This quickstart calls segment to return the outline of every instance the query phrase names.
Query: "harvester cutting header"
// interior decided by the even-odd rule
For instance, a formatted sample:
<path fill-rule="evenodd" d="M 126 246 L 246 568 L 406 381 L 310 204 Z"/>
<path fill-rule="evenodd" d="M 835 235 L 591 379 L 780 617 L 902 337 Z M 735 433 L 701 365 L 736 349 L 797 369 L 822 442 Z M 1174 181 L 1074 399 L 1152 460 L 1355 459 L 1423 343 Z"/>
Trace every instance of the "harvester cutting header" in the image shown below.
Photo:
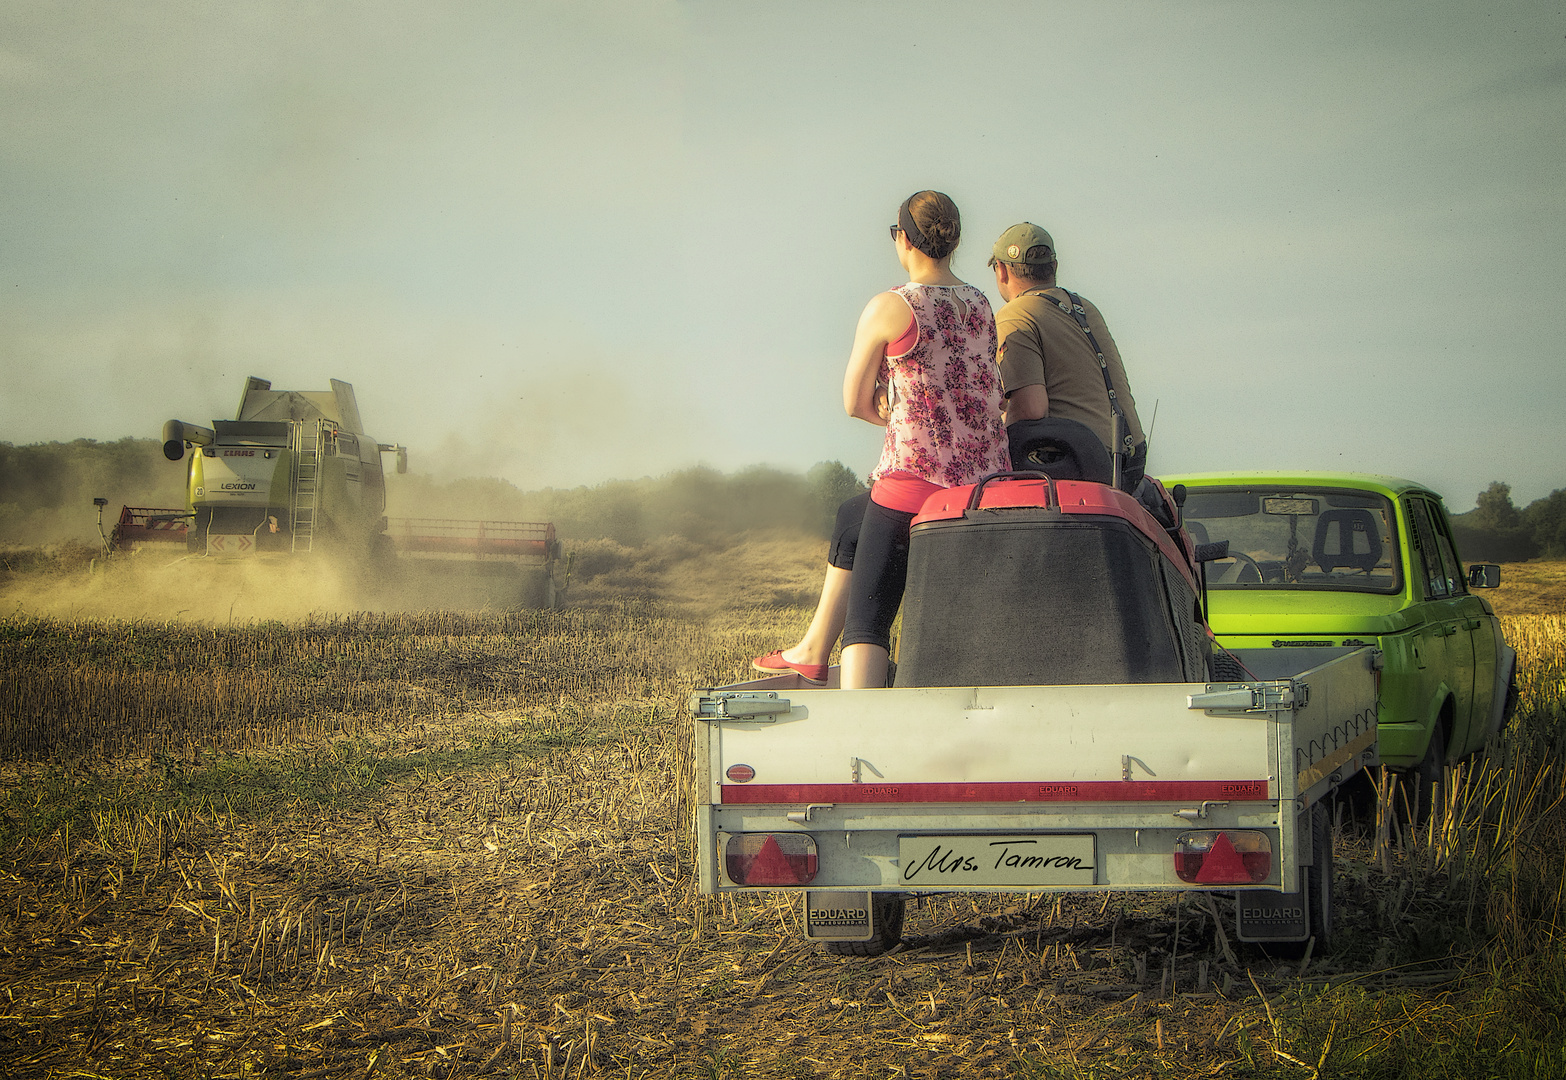
<path fill-rule="evenodd" d="M 561 550 L 551 523 L 385 518 L 386 486 L 381 454 L 394 453 L 397 473 L 407 472 L 407 448 L 374 439 L 364 431 L 352 385 L 333 378 L 329 391 L 275 391 L 268 380 L 249 377 L 234 420 L 214 420 L 211 427 L 171 419 L 162 427 L 163 453 L 171 461 L 181 461 L 190 449 L 185 510 L 124 507 L 110 544 L 122 552 L 152 542 L 184 542 L 192 555 L 224 557 L 277 553 L 327 553 L 361 565 L 379 561 L 389 568 L 395 556 L 406 556 L 449 579 L 474 576 L 463 569 L 479 569 L 489 586 L 477 591 L 483 604 L 522 595 L 528 603 L 554 606 L 560 584 L 554 579 Z M 525 577 L 532 584 L 512 588 Z"/>

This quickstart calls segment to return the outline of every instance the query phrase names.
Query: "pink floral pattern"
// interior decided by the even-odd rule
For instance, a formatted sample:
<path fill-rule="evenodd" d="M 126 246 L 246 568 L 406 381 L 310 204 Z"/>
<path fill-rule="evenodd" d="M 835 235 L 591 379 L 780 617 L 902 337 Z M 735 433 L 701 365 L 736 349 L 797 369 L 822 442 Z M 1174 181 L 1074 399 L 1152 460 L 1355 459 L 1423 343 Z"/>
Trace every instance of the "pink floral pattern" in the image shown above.
<path fill-rule="evenodd" d="M 995 361 L 997 341 L 994 316 L 982 291 L 971 286 L 936 287 L 911 283 L 896 290 L 910 305 L 918 326 L 918 341 L 906 355 L 884 359 L 878 376 L 895 390 L 882 456 L 870 479 L 896 472 L 911 474 L 946 488 L 974 482 L 985 475 L 1011 468 L 1001 416 L 1001 393 Z"/>

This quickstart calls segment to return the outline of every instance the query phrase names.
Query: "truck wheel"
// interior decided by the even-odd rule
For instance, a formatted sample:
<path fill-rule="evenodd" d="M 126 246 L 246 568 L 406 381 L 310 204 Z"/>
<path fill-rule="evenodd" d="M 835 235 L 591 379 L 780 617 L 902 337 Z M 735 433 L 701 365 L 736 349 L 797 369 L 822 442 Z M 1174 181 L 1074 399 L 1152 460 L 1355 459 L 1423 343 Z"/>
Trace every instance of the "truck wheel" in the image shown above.
<path fill-rule="evenodd" d="M 869 957 L 881 955 L 901 942 L 904 920 L 906 896 L 900 893 L 876 893 L 872 895 L 873 915 L 877 935 L 868 941 L 830 941 L 825 943 L 826 952 L 837 955 Z"/>
<path fill-rule="evenodd" d="M 1415 791 L 1410 801 L 1413 808 L 1414 819 L 1410 824 L 1414 826 L 1422 825 L 1428 818 L 1433 806 L 1435 789 L 1442 783 L 1445 768 L 1446 746 L 1444 723 L 1437 723 L 1431 735 L 1424 758 L 1416 767 L 1404 774 L 1405 780 L 1415 785 Z M 1402 810 L 1399 806 L 1394 812 Z"/>

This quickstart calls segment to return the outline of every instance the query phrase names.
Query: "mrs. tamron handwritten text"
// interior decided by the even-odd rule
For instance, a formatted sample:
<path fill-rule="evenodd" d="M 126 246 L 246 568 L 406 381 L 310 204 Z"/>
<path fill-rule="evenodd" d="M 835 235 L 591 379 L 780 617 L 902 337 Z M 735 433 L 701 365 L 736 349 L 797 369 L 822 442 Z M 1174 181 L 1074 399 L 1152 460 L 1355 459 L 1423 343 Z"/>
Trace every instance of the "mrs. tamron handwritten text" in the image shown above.
<path fill-rule="evenodd" d="M 903 884 L 980 885 L 989 886 L 1028 885 L 1090 885 L 1095 883 L 1096 861 L 1092 834 L 1040 835 L 1007 836 L 903 836 L 899 838 L 900 874 Z"/>

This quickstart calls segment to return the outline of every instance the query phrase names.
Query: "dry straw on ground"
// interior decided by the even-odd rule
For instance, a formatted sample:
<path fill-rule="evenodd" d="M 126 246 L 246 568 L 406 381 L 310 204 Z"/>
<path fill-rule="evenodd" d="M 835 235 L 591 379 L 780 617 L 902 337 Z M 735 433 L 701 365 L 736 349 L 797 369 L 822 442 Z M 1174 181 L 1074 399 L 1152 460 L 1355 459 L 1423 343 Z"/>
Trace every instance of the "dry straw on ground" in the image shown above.
<path fill-rule="evenodd" d="M 1471 989 L 1531 957 L 1525 934 L 1549 908 L 1550 824 L 1544 787 L 1531 801 L 1458 785 L 1453 808 L 1507 799 L 1536 828 L 1525 836 L 1454 811 L 1426 831 L 1396 830 L 1384 874 L 1347 807 L 1339 831 L 1345 930 L 1338 950 L 1281 966 L 1231 940 L 1229 901 L 1197 896 L 936 899 L 911 911 L 904 947 L 876 961 L 829 958 L 800 939 L 796 906 L 776 895 L 699 898 L 692 884 L 684 699 L 691 688 L 743 677 L 746 659 L 797 634 L 808 611 L 733 612 L 707 620 L 635 606 L 593 612 L 335 618 L 235 628 L 17 620 L 0 623 L 6 773 L 0 887 L 0 1076 L 140 1076 L 923 1077 L 1344 1076 L 1405 1046 L 1506 1028 L 1508 1005 Z M 1557 617 L 1508 623 L 1537 678 L 1526 705 L 1558 715 L 1566 633 Z M 1511 898 L 1453 869 L 1486 861 L 1510 870 Z M 1559 787 L 1559 754 L 1532 770 Z"/>

